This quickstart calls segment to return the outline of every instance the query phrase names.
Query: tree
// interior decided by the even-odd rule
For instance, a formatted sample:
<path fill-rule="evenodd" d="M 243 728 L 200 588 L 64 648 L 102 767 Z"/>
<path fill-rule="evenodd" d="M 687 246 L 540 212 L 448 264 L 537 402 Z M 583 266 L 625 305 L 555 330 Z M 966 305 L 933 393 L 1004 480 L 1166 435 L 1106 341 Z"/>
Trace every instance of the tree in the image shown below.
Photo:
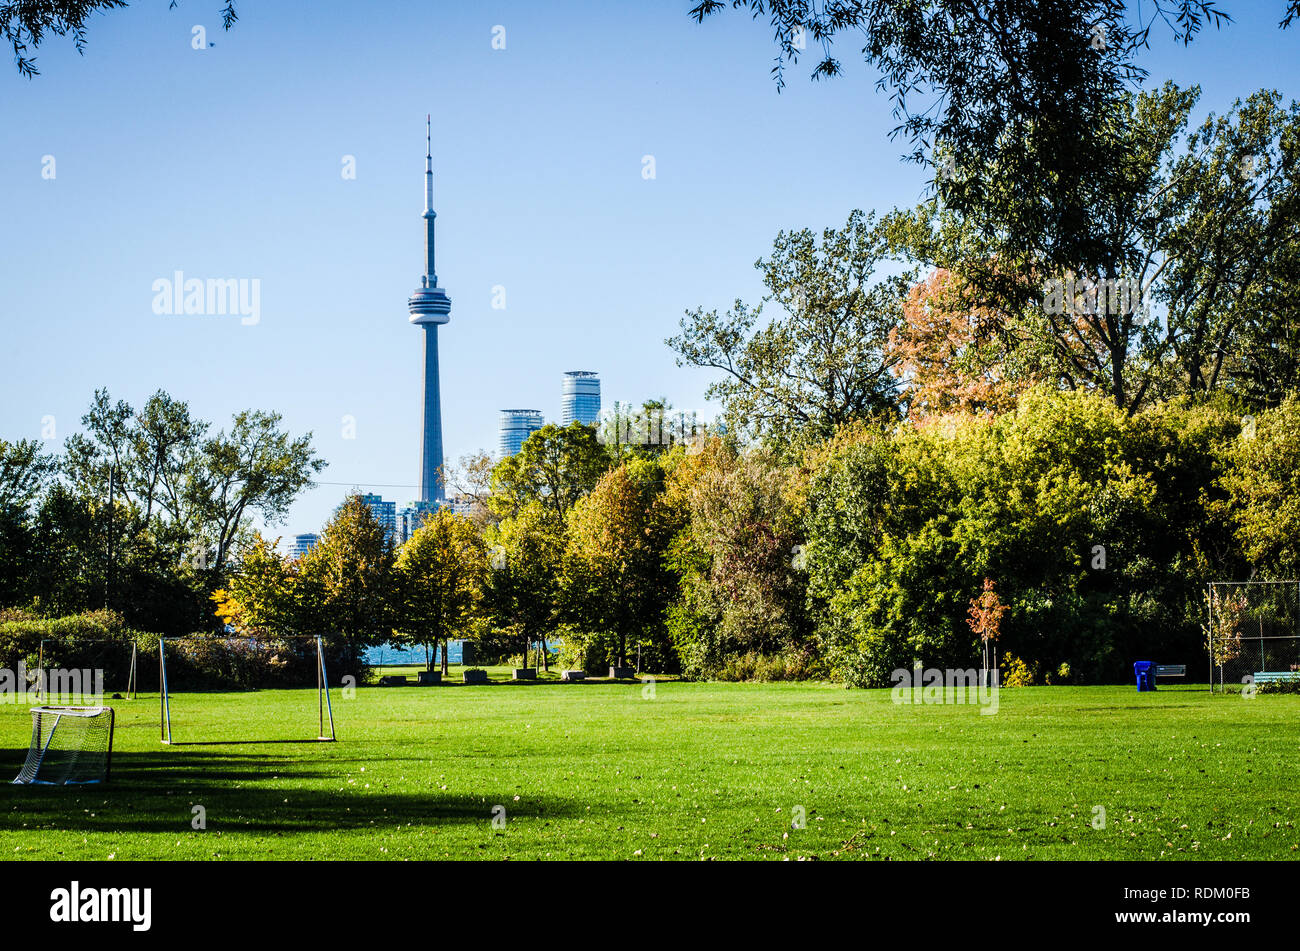
<path fill-rule="evenodd" d="M 611 465 L 610 456 L 598 440 L 594 428 L 575 421 L 565 428 L 550 423 L 531 434 L 517 453 L 501 460 L 492 472 L 492 509 L 499 519 L 514 514 L 530 502 L 538 501 L 549 515 L 562 523 L 576 502 L 590 492 Z"/>
<path fill-rule="evenodd" d="M 669 608 L 669 629 L 684 673 L 698 677 L 716 676 L 729 662 L 746 655 L 768 656 L 803 652 L 807 639 L 806 593 L 802 570 L 802 536 L 793 492 L 793 467 L 781 465 L 766 449 L 743 451 L 711 438 L 697 454 L 679 456 L 667 480 L 666 504 L 684 515 L 685 523 L 673 538 L 668 560 L 679 579 L 680 596 Z"/>
<path fill-rule="evenodd" d="M 31 575 L 35 568 L 35 531 L 32 523 L 33 507 L 57 465 L 55 458 L 42 451 L 36 440 L 19 440 L 13 443 L 0 439 L 0 606 L 23 603 L 30 592 Z"/>
<path fill-rule="evenodd" d="M 236 569 L 232 572 L 226 587 L 215 591 L 211 596 L 218 618 L 241 634 L 251 636 L 279 635 L 297 633 L 299 618 L 295 569 L 276 550 L 276 542 L 265 539 L 257 532 L 240 553 Z"/>
<path fill-rule="evenodd" d="M 773 73 L 780 88 L 786 68 L 810 45 L 821 53 L 812 77 L 832 77 L 843 71 L 832 44 L 846 39 L 879 74 L 877 88 L 890 94 L 897 125 L 890 135 L 907 141 L 907 160 L 933 164 L 936 191 L 946 206 L 973 224 L 998 259 L 1016 258 L 1030 249 L 1052 272 L 1080 266 L 1091 272 L 1099 263 L 1089 204 L 1113 163 L 1124 164 L 1129 158 L 1105 132 L 1107 117 L 1125 90 L 1147 74 L 1136 60 L 1156 22 L 1169 24 L 1174 37 L 1188 43 L 1208 24 L 1221 25 L 1231 19 L 1213 0 L 1161 0 L 1135 5 L 1119 0 L 916 0 L 848 0 L 819 4 L 812 0 L 732 0 L 730 7 L 769 19 L 778 53 Z M 690 13 L 700 23 L 726 9 L 725 0 L 701 0 Z M 1300 0 L 1277 0 L 1284 29 L 1300 14 Z"/>
<path fill-rule="evenodd" d="M 1000 630 L 1001 621 L 1008 608 L 1000 602 L 992 579 L 984 578 L 981 594 L 971 599 L 967 621 L 971 630 L 981 641 L 983 649 L 983 669 L 986 672 L 997 667 L 996 652 L 996 643 Z"/>
<path fill-rule="evenodd" d="M 1247 419 L 1228 452 L 1229 466 L 1222 481 L 1229 494 L 1227 502 L 1240 544 L 1250 564 L 1262 579 L 1287 580 L 1300 577 L 1300 401 L 1293 397 L 1283 402 L 1278 408 Z"/>
<path fill-rule="evenodd" d="M 34 58 L 28 58 L 28 51 L 37 49 L 48 33 L 59 36 L 72 35 L 78 52 L 84 54 L 87 24 L 93 14 L 124 8 L 128 5 L 127 0 L 42 0 L 36 3 L 29 0 L 6 0 L 0 3 L 0 37 L 11 44 L 18 73 L 31 79 L 39 74 Z M 233 0 L 229 0 L 221 9 L 224 30 L 229 30 L 238 19 Z M 178 7 L 179 0 L 171 0 L 170 8 Z"/>
<path fill-rule="evenodd" d="M 676 528 L 662 498 L 664 472 L 656 459 L 632 459 L 606 474 L 588 496 L 577 503 L 572 514 L 565 560 L 565 590 L 570 612 L 581 628 L 589 635 L 609 634 L 615 639 L 607 659 L 626 667 L 628 638 L 662 636 L 664 611 L 675 587 L 664 563 L 667 546 Z"/>
<path fill-rule="evenodd" d="M 1035 380 L 1033 369 L 1017 367 L 1015 358 L 1021 354 L 1007 338 L 1005 321 L 992 308 L 980 306 L 968 285 L 950 271 L 939 268 L 911 289 L 903 306 L 903 322 L 890 333 L 889 349 L 895 358 L 895 373 L 905 385 L 905 400 L 909 417 L 916 419 L 953 412 L 970 413 L 996 413 L 1012 407 L 1019 392 Z"/>
<path fill-rule="evenodd" d="M 496 464 L 490 455 L 484 452 L 461 455 L 456 465 L 445 465 L 440 472 L 440 478 L 449 497 L 468 504 L 470 516 L 481 528 L 493 518 L 489 504 L 492 493 L 492 473 Z"/>
<path fill-rule="evenodd" d="M 527 504 L 515 515 L 488 530 L 486 541 L 489 551 L 484 593 L 488 620 L 497 629 L 506 634 L 511 651 L 517 648 L 524 658 L 525 668 L 531 644 L 538 643 L 542 667 L 548 666 L 546 644 L 547 636 L 557 625 L 561 609 L 561 574 L 566 541 L 563 526 L 547 513 L 539 500 Z"/>
<path fill-rule="evenodd" d="M 324 528 L 319 541 L 300 559 L 298 588 L 299 606 L 306 632 L 343 640 L 347 645 L 350 662 L 359 665 L 362 649 L 386 641 L 392 633 L 392 592 L 394 553 L 390 535 L 357 494 L 347 498 Z"/>
<path fill-rule="evenodd" d="M 193 417 L 187 404 L 159 389 L 145 404 L 134 420 L 127 437 L 130 449 L 129 464 L 123 486 L 138 500 L 142 527 L 167 538 L 179 556 L 199 533 L 203 499 L 201 495 L 202 440 L 211 425 Z"/>
<path fill-rule="evenodd" d="M 980 348 L 981 372 L 996 372 L 1001 379 L 1038 378 L 1069 388 L 1101 391 L 1128 414 L 1165 397 L 1187 392 L 1203 395 L 1224 386 L 1276 401 L 1295 378 L 1297 349 L 1294 334 L 1286 331 L 1296 304 L 1294 277 L 1300 267 L 1298 171 L 1300 164 L 1300 107 L 1282 108 L 1276 93 L 1259 92 L 1221 117 L 1212 116 L 1177 150 L 1200 92 L 1167 84 L 1159 90 L 1122 96 L 1110 107 L 1100 132 L 1112 146 L 1084 205 L 1093 241 L 1086 255 L 1062 265 L 1034 246 L 1000 254 L 981 237 L 982 225 L 971 216 L 961 217 L 933 202 L 886 220 L 892 244 L 931 266 L 952 271 L 959 279 L 965 306 L 980 314 L 991 348 Z M 944 354 L 941 335 L 938 347 L 905 356 L 919 357 L 929 377 L 963 378 L 965 351 Z M 1029 194 L 1010 190 L 998 200 L 1010 204 L 1033 200 Z M 935 344 L 909 327 L 903 343 Z"/>
<path fill-rule="evenodd" d="M 34 519 L 31 563 L 27 592 L 37 610 L 52 616 L 71 614 L 102 605 L 105 582 L 105 562 L 100 520 L 94 504 L 57 481 L 44 495 Z"/>
<path fill-rule="evenodd" d="M 407 639 L 436 648 L 442 643 L 442 671 L 445 677 L 448 671 L 447 647 L 450 637 L 469 635 L 475 626 L 482 595 L 486 565 L 485 545 L 472 521 L 443 507 L 425 517 L 423 525 L 400 547 L 395 564 L 395 603 L 393 628 Z M 427 664 L 432 669 L 432 655 Z"/>
<path fill-rule="evenodd" d="M 35 440 L 19 440 L 13 443 L 0 439 L 0 510 L 12 509 L 27 512 L 38 497 L 50 477 L 57 469 L 57 460 L 51 455 L 43 452 L 40 443 Z"/>
<path fill-rule="evenodd" d="M 205 442 L 202 449 L 204 512 L 215 554 L 214 568 L 220 571 L 234 543 L 249 526 L 251 513 L 257 512 L 268 526 L 282 521 L 292 503 L 303 490 L 312 486 L 312 476 L 326 468 L 326 462 L 315 455 L 311 446 L 311 433 L 294 439 L 278 427 L 282 419 L 280 413 L 246 410 L 235 415 L 229 434 L 223 431 Z"/>
<path fill-rule="evenodd" d="M 910 275 L 870 282 L 874 271 L 886 255 L 888 237 L 873 215 L 854 210 L 843 229 L 826 228 L 819 243 L 811 230 L 778 233 L 770 259 L 755 262 L 768 293 L 753 309 L 738 300 L 725 315 L 697 308 L 682 318 L 680 334 L 665 341 L 677 354 L 677 364 L 716 369 L 724 378 L 710 385 L 706 396 L 722 401 L 731 428 L 784 443 L 801 433 L 824 437 L 846 421 L 895 411 L 897 382 L 892 372 L 897 360 L 887 352 L 890 333 L 898 326 Z M 759 326 L 763 306 L 775 302 L 785 313 Z"/>
<path fill-rule="evenodd" d="M 1218 495 L 1219 459 L 1232 422 L 1220 407 L 1168 405 L 1129 415 L 1100 393 L 1061 393 L 1040 385 L 1024 393 L 1017 409 L 993 419 L 954 416 L 924 424 L 866 430 L 838 445 L 812 479 L 806 518 L 809 609 L 816 621 L 816 637 L 833 672 L 849 683 L 885 685 L 893 669 L 910 669 L 918 657 L 928 666 L 968 667 L 979 652 L 979 633 L 969 626 L 971 598 L 986 578 L 997 578 L 997 597 L 1008 609 L 999 628 L 999 645 L 1031 664 L 1053 672 L 1065 661 L 1083 682 L 1117 682 L 1134 655 L 1192 658 L 1199 653 L 1202 579 L 1220 570 L 1206 555 L 1217 550 L 1224 527 L 1209 505 Z"/>

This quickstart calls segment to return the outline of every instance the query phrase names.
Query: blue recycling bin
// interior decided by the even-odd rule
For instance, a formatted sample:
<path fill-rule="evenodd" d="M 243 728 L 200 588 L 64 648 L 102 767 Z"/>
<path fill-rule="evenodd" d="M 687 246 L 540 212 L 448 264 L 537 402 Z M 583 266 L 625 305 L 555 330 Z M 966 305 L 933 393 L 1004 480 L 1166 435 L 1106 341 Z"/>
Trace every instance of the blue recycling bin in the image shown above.
<path fill-rule="evenodd" d="M 1154 664 L 1149 661 L 1138 661 L 1133 664 L 1138 692 L 1156 691 Z"/>

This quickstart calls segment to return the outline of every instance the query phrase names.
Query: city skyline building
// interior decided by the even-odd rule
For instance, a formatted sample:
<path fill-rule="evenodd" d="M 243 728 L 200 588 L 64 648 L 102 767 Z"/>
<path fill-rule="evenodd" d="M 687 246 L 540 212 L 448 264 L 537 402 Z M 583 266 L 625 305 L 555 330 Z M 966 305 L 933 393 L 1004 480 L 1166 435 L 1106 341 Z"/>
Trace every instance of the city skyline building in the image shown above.
<path fill-rule="evenodd" d="M 530 435 L 545 425 L 542 412 L 534 409 L 504 409 L 500 411 L 498 430 L 498 454 L 500 459 L 516 454 Z"/>
<path fill-rule="evenodd" d="M 369 507 L 373 516 L 383 527 L 390 538 L 395 537 L 397 532 L 397 511 L 395 502 L 385 501 L 379 494 L 364 494 L 360 496 L 362 502 Z"/>
<path fill-rule="evenodd" d="M 431 148 L 431 114 L 426 119 L 425 207 L 423 217 L 425 224 L 425 269 L 420 285 L 408 299 L 410 322 L 422 328 L 424 337 L 423 414 L 420 484 L 420 503 L 440 505 L 445 497 L 441 474 L 444 461 L 441 410 L 438 339 L 438 326 L 450 321 L 451 300 L 438 284 L 435 263 L 435 227 L 436 213 L 433 208 L 433 178 Z"/>
<path fill-rule="evenodd" d="M 601 388 L 599 376 L 595 371 L 565 371 L 562 383 L 560 426 L 567 426 L 576 421 L 588 425 L 596 425 L 599 421 L 601 409 Z"/>
<path fill-rule="evenodd" d="M 298 558 L 306 554 L 313 547 L 319 542 L 319 535 L 314 533 L 305 533 L 295 535 L 293 541 L 288 548 L 290 558 Z"/>

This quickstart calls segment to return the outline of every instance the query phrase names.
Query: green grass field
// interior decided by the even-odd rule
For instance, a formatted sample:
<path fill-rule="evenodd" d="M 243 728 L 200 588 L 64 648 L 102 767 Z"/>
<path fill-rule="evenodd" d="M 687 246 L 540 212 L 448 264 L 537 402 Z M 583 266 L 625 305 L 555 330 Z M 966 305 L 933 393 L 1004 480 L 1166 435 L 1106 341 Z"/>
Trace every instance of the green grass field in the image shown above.
<path fill-rule="evenodd" d="M 852 691 L 830 686 L 657 683 L 651 699 L 638 684 L 590 683 L 358 689 L 352 700 L 333 695 L 339 743 L 187 743 L 183 741 L 292 740 L 316 734 L 316 691 L 176 695 L 171 706 L 176 746 L 159 744 L 157 697 L 112 702 L 118 714 L 112 784 L 77 788 L 3 786 L 0 792 L 0 857 L 10 859 L 438 859 L 442 858 L 817 859 L 1279 859 L 1300 857 L 1300 696 L 1223 697 L 1185 688 L 1140 695 L 1130 687 L 1004 689 L 996 716 L 980 716 L 978 706 L 898 706 L 888 690 Z M 7 783 L 22 763 L 31 729 L 26 706 L 0 706 L 0 778 Z M 207 830 L 190 827 L 196 804 L 206 809 Z M 806 811 L 806 829 L 790 827 L 794 806 Z M 1106 828 L 1093 829 L 1094 806 L 1106 808 Z M 505 807 L 505 829 L 493 828 L 493 807 Z"/>

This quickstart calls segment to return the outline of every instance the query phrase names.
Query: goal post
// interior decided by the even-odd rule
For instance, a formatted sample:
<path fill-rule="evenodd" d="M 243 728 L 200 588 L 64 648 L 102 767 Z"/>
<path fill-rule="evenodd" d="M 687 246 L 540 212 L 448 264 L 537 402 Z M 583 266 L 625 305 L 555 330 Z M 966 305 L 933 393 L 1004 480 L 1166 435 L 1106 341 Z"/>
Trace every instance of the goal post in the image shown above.
<path fill-rule="evenodd" d="M 26 760 L 18 775 L 12 782 L 19 785 L 76 785 L 107 782 L 110 777 L 115 714 L 112 707 L 37 706 L 31 709 L 33 722 L 32 733 Z"/>
<path fill-rule="evenodd" d="M 41 639 L 38 645 L 34 693 L 47 705 L 80 703 L 85 704 L 100 704 L 107 694 L 114 699 L 135 700 L 138 695 L 138 673 L 139 643 L 136 639 L 94 638 L 89 639 L 47 637 Z"/>
<path fill-rule="evenodd" d="M 231 636 L 213 639 L 217 642 L 263 647 L 268 643 L 279 644 L 310 639 L 318 708 L 318 727 L 315 737 L 305 738 L 301 741 L 334 742 L 337 738 L 332 708 L 324 643 L 320 636 L 308 635 L 289 635 L 262 639 Z M 167 638 L 160 638 L 158 649 L 160 696 L 160 741 L 167 746 L 187 742 L 220 742 L 208 740 L 195 740 L 179 741 L 174 738 L 170 705 L 173 692 L 168 669 L 169 650 L 175 653 L 176 645 L 169 645 Z M 241 739 L 228 741 L 244 743 L 271 742 L 271 740 Z M 307 686 L 298 680 L 298 686 Z M 300 661 L 305 659 L 299 654 Z"/>

